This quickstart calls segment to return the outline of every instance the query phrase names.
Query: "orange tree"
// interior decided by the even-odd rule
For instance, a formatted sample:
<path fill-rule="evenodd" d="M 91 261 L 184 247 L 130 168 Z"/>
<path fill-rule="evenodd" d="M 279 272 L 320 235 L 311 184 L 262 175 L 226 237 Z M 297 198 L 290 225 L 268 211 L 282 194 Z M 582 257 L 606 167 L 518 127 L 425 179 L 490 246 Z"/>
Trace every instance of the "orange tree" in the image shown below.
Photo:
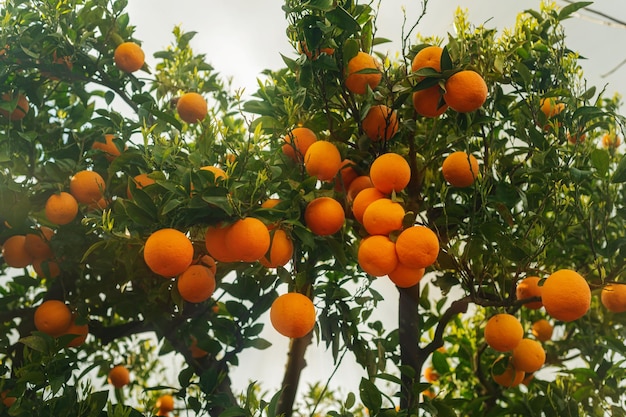
<path fill-rule="evenodd" d="M 0 241 L 2 245 L 0 415 L 248 415 L 362 415 L 366 407 L 370 415 L 624 415 L 623 377 L 624 265 L 626 162 L 619 147 L 623 124 L 617 101 L 586 85 L 574 52 L 567 48 L 561 22 L 588 2 L 524 12 L 506 32 L 471 25 L 462 11 L 455 18 L 456 34 L 443 39 L 416 37 L 412 32 L 428 14 L 407 17 L 398 59 L 377 54 L 376 9 L 354 1 L 285 1 L 287 33 L 295 51 L 281 70 L 266 72 L 252 100 L 230 93 L 203 55 L 194 54 L 189 44 L 194 34 L 174 28 L 174 44 L 155 54 L 155 66 L 148 66 L 122 0 L 7 1 L 1 12 L 0 53 Z M 292 339 L 281 391 L 275 393 L 231 385 L 229 375 L 246 349 L 267 349 L 263 316 L 268 311 L 275 330 Z M 297 391 L 307 347 L 313 342 L 327 347 L 335 362 L 351 361 L 364 369 L 357 391 L 342 398 L 318 385 L 297 401 Z M 385 329 L 375 308 L 382 296 L 369 285 L 378 278 L 398 287 L 398 326 Z M 161 386 L 159 376 L 167 370 L 158 357 L 170 353 L 180 365 L 177 387 Z"/>

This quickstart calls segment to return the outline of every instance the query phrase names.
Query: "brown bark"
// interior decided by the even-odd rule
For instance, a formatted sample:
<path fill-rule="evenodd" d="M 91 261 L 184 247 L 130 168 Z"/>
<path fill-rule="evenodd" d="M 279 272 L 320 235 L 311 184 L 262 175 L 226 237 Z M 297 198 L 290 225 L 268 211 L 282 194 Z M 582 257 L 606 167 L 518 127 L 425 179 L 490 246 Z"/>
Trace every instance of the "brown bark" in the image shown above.
<path fill-rule="evenodd" d="M 419 381 L 419 375 L 424 362 L 419 347 L 419 340 L 420 336 L 418 303 L 419 301 L 419 284 L 414 286 L 406 289 L 399 288 L 399 308 L 398 312 L 399 324 L 399 339 L 401 354 L 401 364 L 413 369 L 415 373 L 414 377 L 403 373 L 401 377 L 402 381 L 401 399 L 400 404 L 402 409 L 413 408 L 419 399 L 419 393 L 414 393 L 413 385 Z"/>
<path fill-rule="evenodd" d="M 286 417 L 291 417 L 298 387 L 302 371 L 306 366 L 305 355 L 306 351 L 312 340 L 313 333 L 311 332 L 302 338 L 291 339 L 286 368 L 282 384 L 282 391 L 281 396 L 278 402 L 276 414 L 278 415 L 282 414 Z"/>

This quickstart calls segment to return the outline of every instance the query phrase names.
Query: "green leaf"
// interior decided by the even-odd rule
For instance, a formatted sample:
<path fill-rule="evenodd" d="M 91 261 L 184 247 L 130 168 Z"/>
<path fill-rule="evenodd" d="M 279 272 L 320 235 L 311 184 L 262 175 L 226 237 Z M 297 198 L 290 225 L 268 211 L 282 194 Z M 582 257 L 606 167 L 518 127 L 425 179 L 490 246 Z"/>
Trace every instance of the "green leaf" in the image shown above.
<path fill-rule="evenodd" d="M 601 177 L 605 177 L 609 170 L 610 158 L 609 154 L 606 150 L 602 149 L 594 149 L 591 154 L 591 161 L 594 167 L 598 172 Z"/>
<path fill-rule="evenodd" d="M 27 346 L 31 349 L 40 352 L 45 353 L 48 349 L 48 344 L 44 337 L 40 335 L 35 334 L 33 335 L 24 337 L 19 340 L 19 342 Z"/>
<path fill-rule="evenodd" d="M 360 397 L 362 402 L 364 406 L 368 408 L 370 415 L 376 415 L 380 410 L 382 403 L 382 396 L 376 385 L 367 379 L 362 378 L 359 386 Z"/>
<path fill-rule="evenodd" d="M 432 363 L 434 368 L 438 373 L 442 374 L 446 374 L 450 372 L 449 364 L 448 363 L 444 354 L 438 351 L 434 351 L 432 357 Z"/>
<path fill-rule="evenodd" d="M 361 30 L 361 27 L 357 21 L 344 9 L 340 5 L 334 9 L 326 13 L 326 17 L 330 22 L 346 32 L 349 36 L 350 35 L 354 34 Z"/>
<path fill-rule="evenodd" d="M 431 405 L 434 406 L 437 411 L 437 417 L 457 417 L 458 415 L 457 414 L 452 407 L 441 400 L 437 399 L 435 399 L 431 401 Z"/>
<path fill-rule="evenodd" d="M 264 350 L 272 346 L 272 343 L 265 339 L 261 338 L 257 338 L 253 339 L 246 339 L 244 343 L 245 348 L 250 347 L 255 348 L 259 350 Z"/>
<path fill-rule="evenodd" d="M 617 167 L 611 179 L 612 184 L 613 183 L 621 183 L 626 182 L 626 155 L 624 155 L 619 162 Z"/>
<path fill-rule="evenodd" d="M 564 20 L 568 18 L 574 13 L 580 9 L 584 8 L 594 3 L 590 1 L 588 2 L 579 2 L 570 4 L 566 6 L 562 9 L 560 11 L 558 17 L 559 20 Z"/>

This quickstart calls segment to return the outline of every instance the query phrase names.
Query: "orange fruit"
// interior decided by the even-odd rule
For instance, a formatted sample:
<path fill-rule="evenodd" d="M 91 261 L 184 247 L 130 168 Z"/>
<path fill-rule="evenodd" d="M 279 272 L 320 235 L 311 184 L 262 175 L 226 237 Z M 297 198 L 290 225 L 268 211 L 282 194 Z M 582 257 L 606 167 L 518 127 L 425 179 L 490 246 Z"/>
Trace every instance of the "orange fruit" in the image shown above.
<path fill-rule="evenodd" d="M 198 346 L 197 340 L 193 335 L 191 338 L 192 340 L 192 344 L 191 342 L 190 349 L 192 358 L 197 359 L 204 357 L 208 355 L 208 352 L 204 350 Z"/>
<path fill-rule="evenodd" d="M 54 234 L 54 231 L 48 227 L 42 226 L 36 231 L 26 234 L 24 245 L 26 251 L 33 259 L 45 259 L 53 256 L 53 252 L 49 245 L 50 240 Z"/>
<path fill-rule="evenodd" d="M 231 225 L 224 226 L 220 225 L 210 226 L 206 229 L 205 237 L 205 245 L 208 252 L 217 262 L 233 262 L 237 260 L 233 253 L 226 247 L 226 237 L 231 227 Z"/>
<path fill-rule="evenodd" d="M 435 382 L 439 379 L 439 375 L 432 366 L 429 366 L 424 369 L 424 378 L 427 382 L 431 383 Z"/>
<path fill-rule="evenodd" d="M 442 172 L 445 179 L 449 184 L 455 187 L 467 187 L 473 184 L 479 173 L 479 167 L 478 162 L 474 156 L 462 151 L 456 151 L 446 157 L 442 165 Z"/>
<path fill-rule="evenodd" d="M 315 176 L 321 181 L 330 181 L 335 178 L 341 167 L 342 161 L 340 153 L 338 149 L 333 143 L 326 141 L 316 141 L 310 145 L 305 154 L 304 159 L 304 164 L 306 172 L 311 176 Z"/>
<path fill-rule="evenodd" d="M 431 68 L 438 72 L 441 72 L 441 57 L 443 52 L 443 48 L 435 45 L 431 45 L 423 48 L 417 53 L 412 62 L 412 71 L 414 72 L 424 68 Z"/>
<path fill-rule="evenodd" d="M 75 324 L 75 318 L 73 315 L 71 325 L 66 330 L 63 334 L 69 334 L 77 336 L 69 342 L 67 346 L 72 347 L 78 347 L 82 345 L 85 341 L 89 332 L 89 328 L 87 323 L 81 325 Z"/>
<path fill-rule="evenodd" d="M 309 51 L 305 41 L 301 41 L 297 44 L 299 53 L 304 53 L 309 59 L 316 60 L 318 59 L 321 53 L 325 53 L 327 55 L 333 55 L 335 51 L 334 48 L 324 47 L 318 48 L 313 52 Z"/>
<path fill-rule="evenodd" d="M 106 187 L 104 180 L 98 173 L 90 170 L 82 170 L 73 175 L 70 181 L 70 192 L 76 199 L 79 203 L 88 204 L 99 201 L 103 196 L 104 191 Z"/>
<path fill-rule="evenodd" d="M 64 225 L 69 223 L 74 220 L 78 213 L 78 204 L 75 198 L 69 193 L 65 192 L 61 192 L 58 194 L 54 194 L 49 197 L 45 205 L 45 215 L 48 221 L 57 225 Z"/>
<path fill-rule="evenodd" d="M 603 147 L 608 148 L 617 148 L 621 143 L 621 141 L 620 137 L 619 137 L 614 134 L 608 134 L 608 133 L 603 135 L 602 139 L 602 143 Z"/>
<path fill-rule="evenodd" d="M 362 122 L 362 128 L 366 135 L 374 142 L 383 141 L 387 141 L 393 137 L 397 133 L 399 126 L 397 112 L 393 110 L 385 105 L 376 105 L 371 107 Z"/>
<path fill-rule="evenodd" d="M 474 111 L 478 109 L 485 103 L 488 93 L 488 88 L 482 76 L 476 72 L 471 70 L 463 70 L 454 74 L 447 79 L 445 83 L 445 92 L 443 96 L 445 101 L 449 107 L 460 113 L 466 113 Z"/>
<path fill-rule="evenodd" d="M 66 330 L 70 327 L 73 318 L 69 307 L 59 300 L 47 300 L 36 308 L 34 316 L 34 323 L 37 330 L 54 337 L 64 334 Z"/>
<path fill-rule="evenodd" d="M 591 299 L 591 292 L 587 281 L 575 271 L 566 269 L 562 269 L 551 274 L 545 281 L 542 287 L 542 301 L 547 313 L 554 318 L 561 321 L 568 322 L 579 319 L 587 312 L 590 307 Z"/>
<path fill-rule="evenodd" d="M 626 284 L 621 284 L 615 283 L 613 284 L 609 284 L 604 287 L 601 292 L 601 302 L 606 309 L 612 312 L 617 313 L 626 312 Z"/>
<path fill-rule="evenodd" d="M 2 402 L 5 407 L 10 408 L 17 400 L 17 398 L 9 395 L 10 390 L 5 390 L 0 393 L 0 398 Z"/>
<path fill-rule="evenodd" d="M 369 205 L 375 201 L 382 199 L 387 196 L 377 189 L 372 187 L 363 190 L 356 195 L 352 204 L 352 212 L 354 217 L 359 223 L 363 224 L 363 217 L 366 210 Z"/>
<path fill-rule="evenodd" d="M 341 166 L 339 171 L 339 175 L 335 177 L 335 185 L 334 189 L 338 192 L 347 192 L 350 186 L 355 179 L 359 176 L 358 172 L 354 168 L 354 162 L 348 159 L 344 159 L 341 163 Z"/>
<path fill-rule="evenodd" d="M 214 276 L 217 272 L 217 266 L 214 258 L 208 255 L 202 255 L 198 260 L 197 264 L 202 265 L 208 268 L 213 274 Z"/>
<path fill-rule="evenodd" d="M 363 214 L 363 226 L 370 235 L 388 235 L 393 231 L 402 229 L 403 220 L 405 215 L 405 211 L 402 205 L 387 198 L 381 198 L 370 203 L 365 210 Z"/>
<path fill-rule="evenodd" d="M 415 225 L 402 231 L 396 240 L 396 250 L 399 262 L 409 267 L 416 268 L 425 268 L 433 264 L 437 259 L 439 252 L 439 241 L 436 234 L 426 226 Z"/>
<path fill-rule="evenodd" d="M 308 334 L 315 327 L 316 315 L 315 308 L 312 301 L 304 295 L 299 293 L 291 292 L 279 296 L 274 301 L 270 309 L 270 320 L 273 327 L 282 335 L 291 338 L 299 338 Z"/>
<path fill-rule="evenodd" d="M 501 313 L 493 316 L 488 320 L 484 330 L 484 335 L 486 343 L 495 350 L 501 352 L 507 352 L 513 350 L 523 338 L 524 332 L 523 328 L 520 322 L 515 316 L 505 313 Z"/>
<path fill-rule="evenodd" d="M 421 116 L 433 118 L 440 116 L 448 109 L 448 106 L 443 99 L 443 94 L 438 84 L 430 87 L 420 90 L 414 92 L 412 98 L 414 109 Z"/>
<path fill-rule="evenodd" d="M 540 369 L 545 364 L 546 355 L 542 345 L 538 341 L 526 338 L 523 338 L 513 350 L 512 359 L 512 363 L 515 369 L 521 371 L 528 373 L 532 373 Z"/>
<path fill-rule="evenodd" d="M 371 275 L 376 277 L 388 275 L 394 271 L 398 265 L 398 259 L 395 248 L 395 244 L 390 240 L 388 236 L 382 235 L 374 235 L 363 238 L 359 245 L 357 256 L 359 264 L 362 270 Z"/>
<path fill-rule="evenodd" d="M 266 200 L 261 204 L 262 209 L 263 208 L 265 208 L 270 209 L 276 207 L 280 202 L 281 204 L 282 200 L 278 198 L 270 198 Z"/>
<path fill-rule="evenodd" d="M 60 269 L 59 264 L 55 261 L 48 258 L 37 258 L 32 261 L 32 265 L 35 272 L 39 278 L 46 278 L 51 279 L 55 278 L 60 275 Z"/>
<path fill-rule="evenodd" d="M 111 134 L 104 134 L 104 142 L 102 142 L 97 140 L 93 142 L 92 149 L 99 150 L 103 152 L 105 157 L 109 162 L 113 160 L 121 154 L 121 153 L 114 141 L 116 139 L 115 135 Z"/>
<path fill-rule="evenodd" d="M 562 112 L 565 108 L 565 103 L 557 103 L 555 98 L 551 97 L 549 98 L 543 98 L 540 102 L 540 108 L 544 115 L 549 119 L 556 116 Z"/>
<path fill-rule="evenodd" d="M 423 277 L 425 272 L 425 268 L 414 268 L 408 267 L 402 263 L 398 263 L 396 267 L 393 271 L 388 274 L 389 279 L 397 286 L 401 288 L 408 288 L 418 284 Z"/>
<path fill-rule="evenodd" d="M 237 260 L 248 262 L 253 262 L 259 260 L 266 254 L 270 247 L 270 235 L 266 226 L 261 220 L 251 217 L 247 217 L 236 221 L 231 225 L 229 230 L 225 237 L 225 243 L 227 248 Z"/>
<path fill-rule="evenodd" d="M 132 177 L 131 181 L 135 184 L 137 189 L 142 189 L 150 185 L 155 184 L 155 180 L 149 176 L 151 174 L 146 173 L 142 173 Z M 132 195 L 130 185 L 127 189 L 127 197 L 132 200 Z"/>
<path fill-rule="evenodd" d="M 265 256 L 260 259 L 260 263 L 267 268 L 275 268 L 285 265 L 293 258 L 294 246 L 292 241 L 284 230 L 280 229 L 274 229 L 271 233 L 271 242 L 270 247 Z"/>
<path fill-rule="evenodd" d="M 539 284 L 540 278 L 535 276 L 531 276 L 524 279 L 517 284 L 516 291 L 516 296 L 517 300 L 521 300 L 526 299 L 533 297 L 541 297 L 541 287 L 537 284 Z M 540 309 L 543 305 L 541 300 L 537 301 L 529 302 L 524 304 L 527 308 L 532 309 Z"/>
<path fill-rule="evenodd" d="M 177 288 L 182 299 L 191 303 L 200 303 L 205 301 L 211 297 L 215 290 L 216 286 L 215 278 L 213 273 L 207 266 L 195 264 L 197 265 L 190 265 L 184 272 L 180 274 L 177 280 Z"/>
<path fill-rule="evenodd" d="M 16 105 L 14 109 L 10 110 L 0 109 L 0 114 L 6 118 L 12 121 L 17 121 L 21 120 L 25 117 L 29 110 L 29 104 L 28 100 L 24 94 L 18 93 L 17 95 L 8 93 L 4 93 L 0 98 L 3 102 L 11 102 L 16 101 Z"/>
<path fill-rule="evenodd" d="M 500 356 L 493 364 L 491 370 L 492 377 L 495 382 L 500 385 L 504 387 L 510 388 L 518 386 L 524 379 L 525 375 L 523 371 L 515 369 L 513 366 L 512 362 L 503 356 Z M 497 363 L 503 360 L 507 360 L 507 364 L 502 373 L 496 373 L 496 369 L 500 368 Z"/>
<path fill-rule="evenodd" d="M 223 180 L 227 179 L 227 175 L 225 171 L 222 169 L 218 167 L 212 166 L 204 166 L 199 169 L 203 170 L 208 171 L 213 173 L 215 180 L 217 184 L 218 180 Z"/>
<path fill-rule="evenodd" d="M 363 175 L 357 177 L 351 182 L 347 192 L 347 201 L 353 201 L 360 191 L 366 188 L 372 188 L 373 186 L 369 175 Z"/>
<path fill-rule="evenodd" d="M 538 341 L 545 342 L 552 338 L 553 330 L 553 326 L 545 319 L 539 319 L 532 324 L 531 329 L 532 333 Z"/>
<path fill-rule="evenodd" d="M 166 395 L 162 395 L 157 399 L 156 406 L 159 410 L 162 413 L 166 413 L 170 412 L 174 410 L 174 397 L 168 394 L 164 394 Z"/>
<path fill-rule="evenodd" d="M 318 197 L 308 203 L 304 213 L 304 220 L 307 227 L 315 234 L 319 236 L 326 236 L 331 235 L 339 231 L 343 227 L 345 220 L 345 215 L 344 210 L 340 203 L 334 199 L 329 197 Z"/>
<path fill-rule="evenodd" d="M 185 234 L 175 229 L 169 228 L 165 228 L 156 231 L 151 234 L 146 241 L 143 254 L 145 262 L 152 272 L 168 278 L 178 275 L 185 271 L 192 264 L 194 251 L 192 243 Z"/>
<path fill-rule="evenodd" d="M 130 372 L 125 366 L 121 365 L 117 365 L 112 368 L 109 372 L 108 377 L 108 382 L 116 388 L 121 388 L 126 385 L 130 384 Z"/>
<path fill-rule="evenodd" d="M 133 42 L 124 42 L 117 46 L 114 52 L 114 64 L 122 71 L 129 73 L 135 72 L 143 67 L 145 60 L 145 53 L 139 45 Z"/>
<path fill-rule="evenodd" d="M 282 146 L 282 152 L 295 162 L 302 161 L 308 149 L 313 143 L 317 141 L 317 135 L 311 130 L 304 127 L 297 127 L 283 137 L 284 143 Z"/>
<path fill-rule="evenodd" d="M 348 62 L 345 83 L 346 88 L 351 92 L 357 94 L 365 94 L 367 90 L 368 86 L 373 90 L 377 87 L 382 79 L 382 74 L 380 71 L 379 66 L 376 60 L 373 56 L 361 51 Z"/>
<path fill-rule="evenodd" d="M 193 92 L 189 92 L 184 94 L 178 99 L 176 107 L 179 117 L 184 121 L 191 124 L 200 122 L 208 115 L 208 107 L 206 99 L 201 94 Z"/>
<path fill-rule="evenodd" d="M 4 258 L 4 262 L 10 267 L 17 268 L 24 268 L 33 262 L 33 258 L 26 249 L 26 236 L 22 235 L 15 235 L 8 238 L 4 243 L 2 247 L 2 254 Z"/>
<path fill-rule="evenodd" d="M 370 178 L 374 187 L 383 193 L 390 194 L 394 191 L 399 192 L 403 190 L 409 183 L 411 175 L 411 170 L 409 165 L 405 158 L 396 153 L 386 153 L 376 158 L 372 163 L 370 167 Z"/>

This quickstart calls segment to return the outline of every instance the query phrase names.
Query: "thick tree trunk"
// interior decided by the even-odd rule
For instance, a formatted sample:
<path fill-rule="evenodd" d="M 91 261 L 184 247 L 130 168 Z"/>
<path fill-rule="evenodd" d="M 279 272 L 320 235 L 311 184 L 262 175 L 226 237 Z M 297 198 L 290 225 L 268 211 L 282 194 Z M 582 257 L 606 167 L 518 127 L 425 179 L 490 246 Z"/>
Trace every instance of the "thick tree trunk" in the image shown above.
<path fill-rule="evenodd" d="M 312 340 L 313 331 L 301 338 L 291 339 L 286 368 L 282 384 L 282 393 L 277 406 L 276 415 L 282 414 L 286 417 L 291 417 L 301 374 L 306 365 L 305 356 L 306 351 Z"/>
<path fill-rule="evenodd" d="M 419 393 L 414 392 L 414 384 L 419 382 L 422 367 L 424 360 L 421 356 L 419 345 L 420 336 L 418 303 L 419 301 L 419 284 L 409 288 L 399 288 L 399 340 L 401 352 L 401 365 L 411 367 L 415 373 L 414 377 L 403 373 L 401 377 L 402 381 L 402 385 L 400 405 L 401 409 L 412 409 L 417 405 L 419 398 Z"/>

